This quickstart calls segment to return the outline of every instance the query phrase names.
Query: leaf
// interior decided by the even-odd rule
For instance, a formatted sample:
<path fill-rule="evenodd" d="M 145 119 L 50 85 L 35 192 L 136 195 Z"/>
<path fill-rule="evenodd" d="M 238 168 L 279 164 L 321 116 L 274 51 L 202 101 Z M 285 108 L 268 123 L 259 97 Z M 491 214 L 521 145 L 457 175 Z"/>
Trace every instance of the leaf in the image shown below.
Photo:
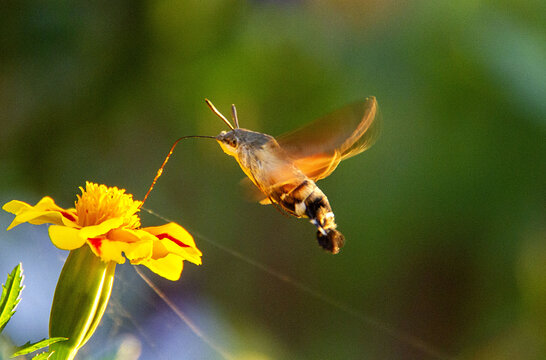
<path fill-rule="evenodd" d="M 55 352 L 43 352 L 36 355 L 31 359 L 34 360 L 46 360 L 50 358 L 53 354 Z"/>
<path fill-rule="evenodd" d="M 6 284 L 2 286 L 2 293 L 0 297 L 0 333 L 15 312 L 15 309 L 20 300 L 20 294 L 23 288 L 22 283 L 24 277 L 22 274 L 23 270 L 20 262 L 7 277 Z"/>
<path fill-rule="evenodd" d="M 67 338 L 61 337 L 54 337 L 56 338 L 44 339 L 42 340 L 32 344 L 28 342 L 20 347 L 19 347 L 18 351 L 14 353 L 11 357 L 15 357 L 27 354 L 33 352 L 37 350 L 58 342 L 67 340 Z"/>

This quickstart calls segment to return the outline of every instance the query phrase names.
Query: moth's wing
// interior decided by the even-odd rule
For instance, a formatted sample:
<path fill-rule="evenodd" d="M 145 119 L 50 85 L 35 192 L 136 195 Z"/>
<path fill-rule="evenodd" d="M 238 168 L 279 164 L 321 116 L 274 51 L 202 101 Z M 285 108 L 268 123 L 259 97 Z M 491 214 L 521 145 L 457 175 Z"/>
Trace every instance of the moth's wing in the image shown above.
<path fill-rule="evenodd" d="M 279 193 L 286 193 L 306 179 L 305 175 L 294 164 L 292 159 L 288 158 L 285 151 L 273 140 L 266 148 L 258 149 L 251 154 L 255 161 L 250 161 L 251 165 L 246 170 L 247 177 L 243 182 L 246 186 L 246 192 L 247 198 L 258 201 L 262 204 L 267 204 L 274 203 L 279 201 Z"/>
<path fill-rule="evenodd" d="M 258 202 L 263 205 L 271 204 L 271 200 L 264 192 L 247 177 L 244 177 L 240 182 L 244 197 L 247 201 L 254 202 Z"/>
<path fill-rule="evenodd" d="M 276 147 L 283 156 L 278 157 L 273 154 L 270 156 L 266 155 L 270 160 L 257 168 L 262 168 L 265 164 L 269 170 L 266 171 L 252 168 L 248 169 L 247 177 L 241 182 L 245 184 L 247 197 L 258 202 L 263 205 L 267 205 L 271 204 L 282 214 L 288 216 L 297 216 L 295 212 L 285 207 L 279 205 L 279 193 L 283 194 L 288 192 L 303 181 L 306 177 L 286 157 L 283 150 L 277 144 Z"/>
<path fill-rule="evenodd" d="M 379 134 L 379 125 L 378 106 L 375 97 L 370 97 L 362 101 L 353 103 L 325 116 L 298 129 L 277 138 L 279 144 L 293 160 L 295 165 L 307 176 L 315 181 L 326 177 L 336 168 L 340 161 L 356 155 L 372 146 Z"/>

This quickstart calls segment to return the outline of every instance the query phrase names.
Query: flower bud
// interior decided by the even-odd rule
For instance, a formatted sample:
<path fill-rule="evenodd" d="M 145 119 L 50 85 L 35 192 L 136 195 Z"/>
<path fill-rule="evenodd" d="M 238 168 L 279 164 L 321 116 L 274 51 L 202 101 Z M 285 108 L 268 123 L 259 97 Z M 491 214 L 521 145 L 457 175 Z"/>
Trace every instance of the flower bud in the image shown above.
<path fill-rule="evenodd" d="M 49 331 L 50 337 L 65 337 L 69 340 L 56 343 L 50 346 L 50 350 L 55 351 L 51 359 L 73 359 L 78 351 L 92 335 L 100 322 L 109 300 L 113 284 L 116 262 L 105 262 L 95 255 L 87 245 L 70 252 L 61 272 L 55 292 L 50 316 Z"/>

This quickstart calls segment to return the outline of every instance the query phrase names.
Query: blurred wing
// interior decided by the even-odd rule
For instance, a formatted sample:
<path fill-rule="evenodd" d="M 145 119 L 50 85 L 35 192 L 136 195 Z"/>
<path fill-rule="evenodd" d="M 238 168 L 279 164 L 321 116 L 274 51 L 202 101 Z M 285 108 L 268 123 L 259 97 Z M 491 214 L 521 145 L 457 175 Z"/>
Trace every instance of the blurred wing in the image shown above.
<path fill-rule="evenodd" d="M 262 147 L 256 149 L 245 156 L 254 160 L 245 163 L 249 164 L 248 168 L 242 167 L 247 176 L 243 183 L 249 185 L 246 192 L 247 197 L 258 201 L 262 204 L 274 203 L 279 201 L 278 194 L 286 192 L 298 185 L 307 178 L 294 164 L 293 160 L 289 158 L 284 150 L 278 144 L 275 140 L 271 139 L 269 143 Z"/>
<path fill-rule="evenodd" d="M 277 138 L 278 143 L 288 154 L 294 160 L 294 164 L 307 176 L 315 181 L 326 177 L 336 168 L 340 161 L 361 153 L 373 145 L 379 133 L 378 105 L 375 97 L 370 97 L 362 101 L 346 106 L 297 130 L 281 136 Z"/>

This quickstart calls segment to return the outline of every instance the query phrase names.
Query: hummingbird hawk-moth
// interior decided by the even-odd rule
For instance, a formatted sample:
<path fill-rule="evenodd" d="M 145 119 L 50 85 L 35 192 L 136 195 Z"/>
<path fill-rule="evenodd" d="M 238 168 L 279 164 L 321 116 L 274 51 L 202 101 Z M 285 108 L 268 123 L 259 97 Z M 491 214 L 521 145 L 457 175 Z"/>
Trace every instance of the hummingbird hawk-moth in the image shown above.
<path fill-rule="evenodd" d="M 225 153 L 235 158 L 243 171 L 261 194 L 260 204 L 272 204 L 289 214 L 299 218 L 306 217 L 317 227 L 317 238 L 320 246 L 334 254 L 338 253 L 345 241 L 344 236 L 337 230 L 334 214 L 326 196 L 315 183 L 331 174 L 341 161 L 360 153 L 369 148 L 375 141 L 379 132 L 379 123 L 377 119 L 378 107 L 375 97 L 370 97 L 362 101 L 346 106 L 297 130 L 276 138 L 262 133 L 240 128 L 235 106 L 232 104 L 232 117 L 235 127 L 219 112 L 209 100 L 205 100 L 212 111 L 230 127 L 230 131 L 223 131 L 215 138 Z"/>

